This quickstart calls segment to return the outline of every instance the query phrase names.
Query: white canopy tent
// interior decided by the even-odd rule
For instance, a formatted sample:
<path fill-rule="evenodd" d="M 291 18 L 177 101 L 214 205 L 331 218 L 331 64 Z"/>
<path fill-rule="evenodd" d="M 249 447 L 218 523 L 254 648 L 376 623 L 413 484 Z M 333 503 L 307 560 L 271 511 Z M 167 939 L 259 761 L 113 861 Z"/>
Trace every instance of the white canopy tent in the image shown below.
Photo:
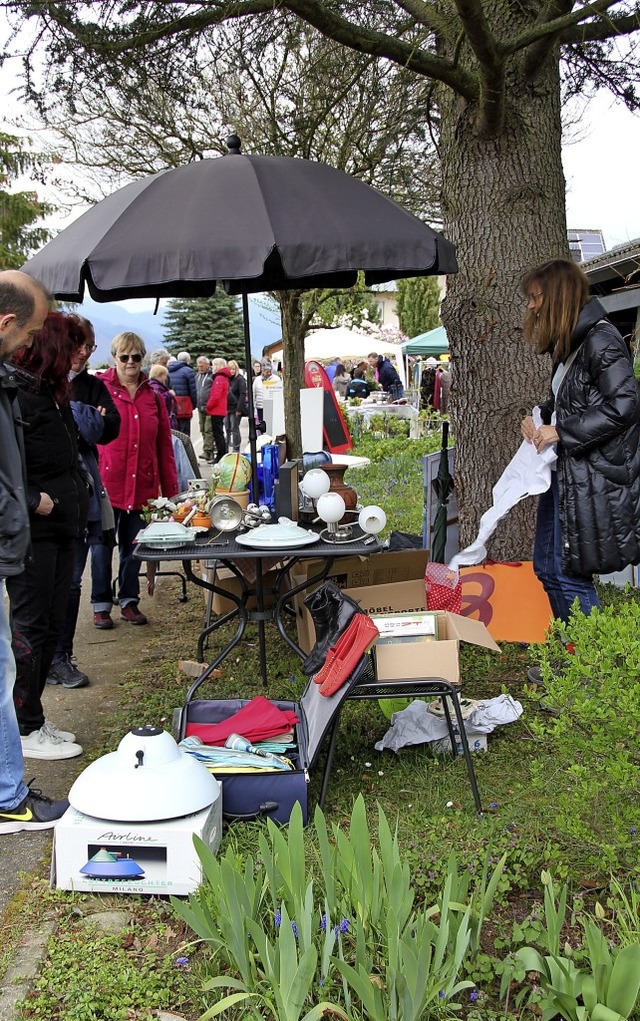
<path fill-rule="evenodd" d="M 326 328 L 315 330 L 308 334 L 305 340 L 305 360 L 316 359 L 325 362 L 337 357 L 343 360 L 365 359 L 372 350 L 389 358 L 394 362 L 403 385 L 406 389 L 406 373 L 402 345 L 389 343 L 379 336 L 372 336 L 361 334 L 344 327 L 339 327 L 334 329 Z M 272 350 L 270 357 L 277 363 L 282 357 L 282 351 Z"/>

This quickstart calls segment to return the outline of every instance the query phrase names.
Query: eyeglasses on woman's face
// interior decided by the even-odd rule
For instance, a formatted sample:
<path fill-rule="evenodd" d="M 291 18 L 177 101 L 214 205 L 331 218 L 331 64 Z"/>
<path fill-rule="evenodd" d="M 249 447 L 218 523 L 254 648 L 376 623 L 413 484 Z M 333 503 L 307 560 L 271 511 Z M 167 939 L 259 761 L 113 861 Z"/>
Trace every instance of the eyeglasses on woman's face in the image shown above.
<path fill-rule="evenodd" d="M 80 345 L 78 349 L 78 354 L 83 351 L 86 353 L 87 357 L 96 351 L 97 345 L 93 343 L 87 341 Z"/>
<path fill-rule="evenodd" d="M 526 295 L 525 299 L 527 308 L 531 307 L 535 308 L 539 306 L 544 295 L 542 291 L 532 291 Z"/>
<path fill-rule="evenodd" d="M 143 356 L 139 353 L 130 353 L 128 354 L 122 354 L 118 355 L 118 359 L 123 365 L 130 361 L 137 364 L 141 363 Z"/>

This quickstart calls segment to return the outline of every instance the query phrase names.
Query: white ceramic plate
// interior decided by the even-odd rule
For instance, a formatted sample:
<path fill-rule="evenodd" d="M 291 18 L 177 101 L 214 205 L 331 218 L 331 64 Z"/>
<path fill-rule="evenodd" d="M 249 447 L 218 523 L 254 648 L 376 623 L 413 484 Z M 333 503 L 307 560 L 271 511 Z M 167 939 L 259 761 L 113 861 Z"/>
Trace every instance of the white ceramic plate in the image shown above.
<path fill-rule="evenodd" d="M 268 548 L 283 549 L 300 547 L 314 543 L 318 541 L 318 535 L 297 527 L 286 529 L 276 525 L 263 525 L 258 527 L 252 531 L 238 535 L 235 540 L 239 545 L 251 548 Z"/>

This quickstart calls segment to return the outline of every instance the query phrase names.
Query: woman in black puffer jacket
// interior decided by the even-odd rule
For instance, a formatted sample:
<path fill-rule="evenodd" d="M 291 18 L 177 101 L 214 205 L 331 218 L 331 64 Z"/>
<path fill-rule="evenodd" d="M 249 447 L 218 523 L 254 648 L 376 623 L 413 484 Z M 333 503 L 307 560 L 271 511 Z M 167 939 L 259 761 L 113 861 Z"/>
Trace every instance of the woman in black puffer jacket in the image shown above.
<path fill-rule="evenodd" d="M 550 260 L 523 278 L 523 293 L 528 300 L 523 335 L 534 344 L 538 353 L 552 355 L 551 397 L 541 408 L 542 425 L 536 428 L 531 417 L 523 419 L 522 435 L 540 451 L 555 444 L 558 458 L 550 489 L 540 497 L 534 551 L 534 570 L 546 590 L 554 615 L 566 622 L 575 597 L 584 613 L 599 605 L 592 575 L 610 573 L 640 562 L 640 395 L 629 350 L 618 330 L 606 319 L 604 308 L 596 298 L 589 298 L 589 283 L 583 271 L 571 260 Z"/>
<path fill-rule="evenodd" d="M 77 319 L 58 312 L 48 313 L 42 330 L 34 336 L 31 348 L 21 349 L 15 356 L 15 378 L 19 388 L 18 398 L 24 429 L 27 493 L 31 535 L 31 554 L 27 558 L 23 573 L 7 579 L 16 670 L 14 700 L 25 757 L 48 759 L 70 758 L 83 752 L 73 734 L 58 730 L 45 721 L 41 698 L 58 637 L 64 623 L 72 575 L 74 541 L 85 531 L 89 501 L 88 479 L 78 456 L 77 432 L 70 404 L 69 372 L 74 354 L 84 341 L 84 331 Z"/>

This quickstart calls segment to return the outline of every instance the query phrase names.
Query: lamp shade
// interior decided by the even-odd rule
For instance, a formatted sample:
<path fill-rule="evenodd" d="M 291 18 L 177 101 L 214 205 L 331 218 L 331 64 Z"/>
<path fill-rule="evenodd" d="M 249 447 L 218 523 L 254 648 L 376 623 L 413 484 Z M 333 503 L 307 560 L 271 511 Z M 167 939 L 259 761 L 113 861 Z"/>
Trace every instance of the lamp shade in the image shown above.
<path fill-rule="evenodd" d="M 376 534 L 383 530 L 387 520 L 386 515 L 383 509 L 376 505 L 369 505 L 361 509 L 359 514 L 358 521 L 360 528 L 365 532 L 371 534 Z"/>
<path fill-rule="evenodd" d="M 300 486 L 304 495 L 316 501 L 319 497 L 328 492 L 330 485 L 330 479 L 327 473 L 323 470 L 319 468 L 315 468 L 306 472 L 302 479 Z"/>
<path fill-rule="evenodd" d="M 323 493 L 318 499 L 316 504 L 318 516 L 328 524 L 334 524 L 340 521 L 345 513 L 346 507 L 344 499 L 336 491 Z"/>

